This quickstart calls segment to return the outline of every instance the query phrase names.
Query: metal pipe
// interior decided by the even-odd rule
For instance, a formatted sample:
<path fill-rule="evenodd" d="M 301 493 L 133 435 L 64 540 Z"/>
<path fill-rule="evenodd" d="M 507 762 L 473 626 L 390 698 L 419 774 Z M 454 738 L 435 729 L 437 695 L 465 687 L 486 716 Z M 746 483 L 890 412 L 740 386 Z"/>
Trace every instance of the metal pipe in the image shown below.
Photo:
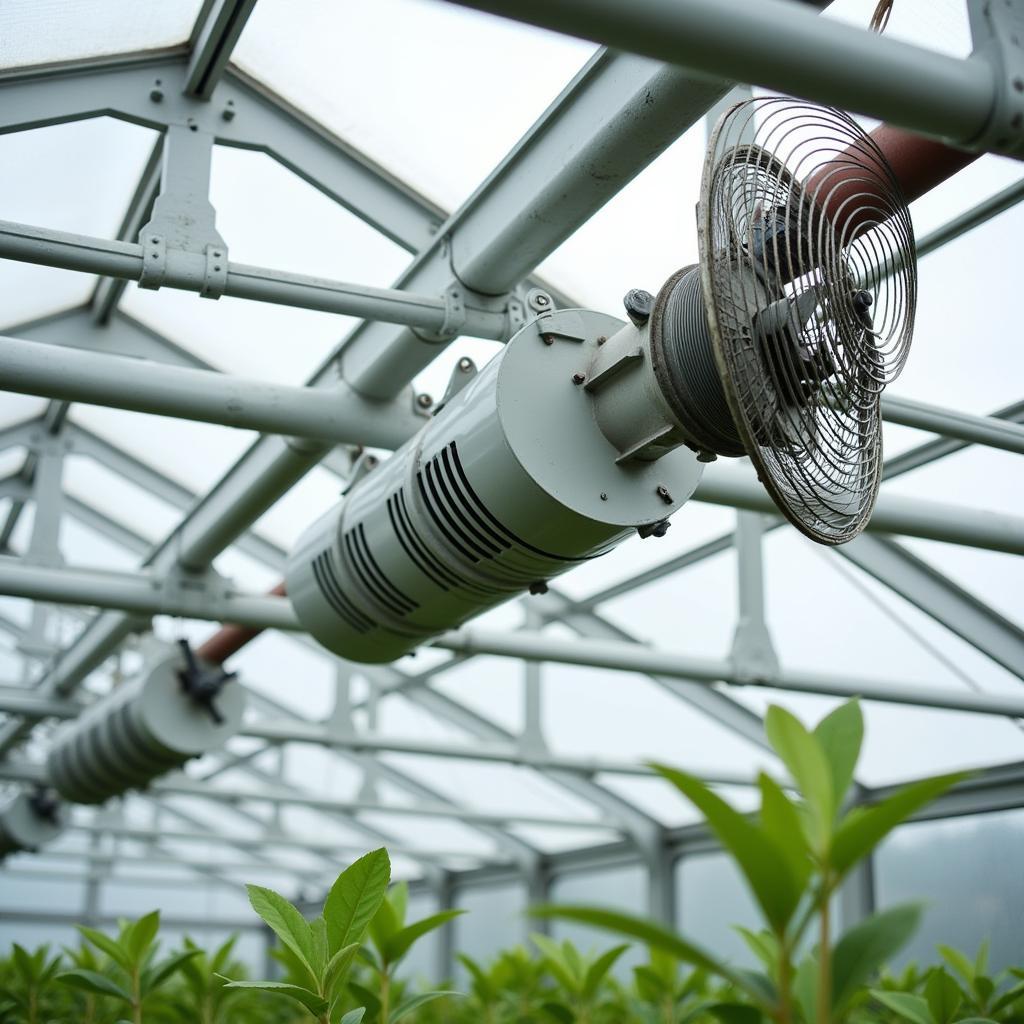
<path fill-rule="evenodd" d="M 986 129 L 998 98 L 995 72 L 987 60 L 953 58 L 842 23 L 818 18 L 809 10 L 786 0 L 686 0 L 632 0 L 627 6 L 615 0 L 449 0 L 460 5 L 497 14 L 686 67 L 716 79 L 734 79 L 852 110 L 922 134 L 959 144 L 971 144 Z"/>
<path fill-rule="evenodd" d="M 1024 717 L 1024 696 L 962 692 L 956 690 L 909 686 L 897 681 L 880 681 L 787 670 L 781 671 L 778 676 L 752 682 L 738 677 L 729 662 L 689 657 L 675 652 L 660 651 L 639 645 L 616 642 L 565 640 L 538 632 L 502 633 L 465 627 L 436 641 L 435 646 L 459 653 L 520 658 L 659 675 L 707 683 L 723 682 L 737 686 L 747 685 L 846 697 L 861 697 L 869 700 L 1013 717 Z"/>
<path fill-rule="evenodd" d="M 263 630 L 258 627 L 240 625 L 236 623 L 225 623 L 217 632 L 213 634 L 196 649 L 196 655 L 208 664 L 222 664 L 235 653 L 240 650 L 258 636 Z M 268 592 L 268 596 L 284 597 L 286 593 L 283 580 Z"/>
<path fill-rule="evenodd" d="M 259 802 L 292 807 L 303 807 L 345 815 L 369 813 L 432 818 L 501 826 L 514 824 L 582 830 L 621 830 L 620 825 L 601 819 L 590 820 L 516 812 L 490 812 L 426 803 L 399 805 L 358 799 L 348 800 L 265 786 L 259 788 L 225 787 L 185 777 L 174 777 L 155 780 L 146 792 L 151 794 L 188 796 L 223 803 Z M 44 765 L 24 762 L 0 764 L 0 780 L 46 784 L 47 777 Z M 755 785 L 751 776 L 745 779 L 746 784 Z"/>
<path fill-rule="evenodd" d="M 409 326 L 433 333 L 441 332 L 448 318 L 444 299 L 397 290 L 364 286 L 225 261 L 219 294 Z M 114 278 L 139 281 L 143 278 L 146 249 L 140 244 L 68 233 L 0 220 L 0 257 Z M 166 249 L 165 268 L 158 285 L 205 294 L 210 286 L 207 254 L 175 249 Z M 466 308 L 465 334 L 498 340 L 506 335 L 505 313 Z"/>
<path fill-rule="evenodd" d="M 1015 554 L 1024 554 L 1024 519 L 1014 516 L 883 493 L 879 497 L 871 518 L 866 528 L 870 532 L 897 534 Z M 716 464 L 708 467 L 694 495 L 695 500 L 773 514 L 779 512 L 770 497 L 752 475 L 737 467 L 726 468 Z"/>
<path fill-rule="evenodd" d="M 1024 179 L 1016 182 L 917 240 L 917 252 L 918 258 L 925 256 L 1018 204 L 1024 199 Z"/>
<path fill-rule="evenodd" d="M 133 358 L 0 336 L 0 388 L 13 392 L 200 421 L 258 431 L 391 449 L 397 448 L 421 427 L 425 419 L 416 413 L 410 392 L 390 401 L 366 399 L 342 382 L 331 388 L 296 387 L 262 382 L 212 371 L 172 366 Z"/>
<path fill-rule="evenodd" d="M 881 399 L 883 417 L 886 421 L 935 433 L 945 437 L 955 438 L 1024 455 L 1024 426 L 991 417 L 973 415 L 894 396 L 887 393 Z"/>

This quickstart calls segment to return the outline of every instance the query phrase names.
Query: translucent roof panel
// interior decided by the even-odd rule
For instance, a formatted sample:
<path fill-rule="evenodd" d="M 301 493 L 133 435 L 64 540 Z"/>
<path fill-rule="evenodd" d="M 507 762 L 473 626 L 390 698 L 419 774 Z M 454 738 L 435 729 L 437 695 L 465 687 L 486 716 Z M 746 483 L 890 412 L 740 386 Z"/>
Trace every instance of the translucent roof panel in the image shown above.
<path fill-rule="evenodd" d="M 233 54 L 234 62 L 421 191 L 450 209 L 461 203 L 507 153 L 593 52 L 592 45 L 427 0 L 382 0 L 361 4 L 324 3 L 319 0 L 260 0 Z"/>

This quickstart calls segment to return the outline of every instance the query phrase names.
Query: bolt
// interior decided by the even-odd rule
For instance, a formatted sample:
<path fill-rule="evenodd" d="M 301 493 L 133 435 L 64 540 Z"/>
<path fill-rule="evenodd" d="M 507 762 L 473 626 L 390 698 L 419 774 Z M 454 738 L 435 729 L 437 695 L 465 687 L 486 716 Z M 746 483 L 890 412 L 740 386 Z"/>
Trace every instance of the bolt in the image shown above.
<path fill-rule="evenodd" d="M 572 383 L 577 386 L 583 384 L 586 378 L 584 374 L 578 372 L 573 374 L 572 379 Z"/>
<path fill-rule="evenodd" d="M 656 494 L 661 500 L 667 504 L 673 504 L 673 499 L 666 487 L 662 485 L 658 485 L 656 489 Z"/>
<path fill-rule="evenodd" d="M 608 501 L 608 496 L 606 492 L 601 492 L 600 495 L 600 500 L 604 501 Z"/>
<path fill-rule="evenodd" d="M 637 327 L 643 326 L 649 319 L 653 308 L 654 298 L 649 292 L 641 289 L 631 289 L 623 299 L 624 307 L 631 322 Z"/>
<path fill-rule="evenodd" d="M 545 345 L 549 346 L 553 344 L 555 339 L 553 335 L 549 334 L 542 334 L 541 339 Z"/>
<path fill-rule="evenodd" d="M 717 454 L 713 452 L 705 450 L 701 450 L 697 452 L 697 461 L 703 463 L 709 463 L 717 461 Z"/>
<path fill-rule="evenodd" d="M 470 372 L 473 368 L 473 363 L 468 357 L 461 357 L 458 362 L 458 369 L 462 372 Z"/>
<path fill-rule="evenodd" d="M 416 396 L 416 402 L 419 407 L 425 409 L 430 408 L 434 402 L 432 398 L 429 394 L 421 393 Z"/>
<path fill-rule="evenodd" d="M 601 346 L 606 343 L 608 337 L 604 336 L 599 336 L 596 340 L 596 345 Z"/>
<path fill-rule="evenodd" d="M 154 86 L 149 95 L 152 102 L 160 102 L 163 100 L 164 96 L 163 90 Z"/>
<path fill-rule="evenodd" d="M 229 105 L 223 110 L 221 116 L 224 121 L 229 122 L 234 119 L 236 112 L 231 105 L 229 100 Z"/>
<path fill-rule="evenodd" d="M 539 294 L 534 297 L 534 305 L 541 307 L 549 306 L 550 302 L 549 297 L 543 294 Z"/>

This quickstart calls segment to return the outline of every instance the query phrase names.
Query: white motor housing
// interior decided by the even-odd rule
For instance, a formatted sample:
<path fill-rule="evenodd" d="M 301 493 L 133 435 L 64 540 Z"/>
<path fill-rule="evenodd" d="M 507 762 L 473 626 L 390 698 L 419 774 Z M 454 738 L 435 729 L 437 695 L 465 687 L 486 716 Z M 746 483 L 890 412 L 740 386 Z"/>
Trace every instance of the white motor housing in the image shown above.
<path fill-rule="evenodd" d="M 10 854 L 25 851 L 34 851 L 57 837 L 65 828 L 67 820 L 67 810 L 45 792 L 33 794 L 22 791 L 0 802 L 0 859 Z"/>
<path fill-rule="evenodd" d="M 342 502 L 308 529 L 291 554 L 286 575 L 287 592 L 302 625 L 324 646 L 349 660 L 387 663 L 431 638 L 524 591 L 543 591 L 547 580 L 610 549 L 631 533 L 663 535 L 667 518 L 694 493 L 702 468 L 661 398 L 650 359 L 648 331 L 597 311 L 569 310 L 545 314 L 523 328 L 483 370 L 442 405 L 431 421 L 390 459 L 353 483 Z M 610 400 L 611 391 L 621 392 L 625 402 Z"/>
<path fill-rule="evenodd" d="M 222 674 L 215 681 L 226 684 L 215 692 L 189 686 L 200 667 L 183 647 L 166 647 L 148 663 L 144 671 L 83 711 L 77 719 L 65 726 L 55 737 L 47 759 L 49 781 L 64 798 L 77 803 L 98 804 L 133 789 L 143 788 L 157 777 L 180 767 L 189 759 L 219 748 L 239 729 L 245 705 L 245 691 Z"/>

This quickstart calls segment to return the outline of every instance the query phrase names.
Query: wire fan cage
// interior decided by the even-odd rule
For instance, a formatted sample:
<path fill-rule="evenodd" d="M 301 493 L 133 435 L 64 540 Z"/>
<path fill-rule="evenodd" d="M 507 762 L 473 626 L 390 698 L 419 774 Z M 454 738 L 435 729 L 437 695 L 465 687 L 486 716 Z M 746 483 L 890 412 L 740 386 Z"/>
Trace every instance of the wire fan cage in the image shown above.
<path fill-rule="evenodd" d="M 762 481 L 784 514 L 803 532 L 819 542 L 838 544 L 855 537 L 868 521 L 881 475 L 880 394 L 902 369 L 911 341 L 917 293 L 915 241 L 910 217 L 900 187 L 879 148 L 846 113 L 782 97 L 766 97 L 739 103 L 724 114 L 713 133 L 706 159 L 699 212 L 702 282 L 714 353 L 735 425 Z"/>

